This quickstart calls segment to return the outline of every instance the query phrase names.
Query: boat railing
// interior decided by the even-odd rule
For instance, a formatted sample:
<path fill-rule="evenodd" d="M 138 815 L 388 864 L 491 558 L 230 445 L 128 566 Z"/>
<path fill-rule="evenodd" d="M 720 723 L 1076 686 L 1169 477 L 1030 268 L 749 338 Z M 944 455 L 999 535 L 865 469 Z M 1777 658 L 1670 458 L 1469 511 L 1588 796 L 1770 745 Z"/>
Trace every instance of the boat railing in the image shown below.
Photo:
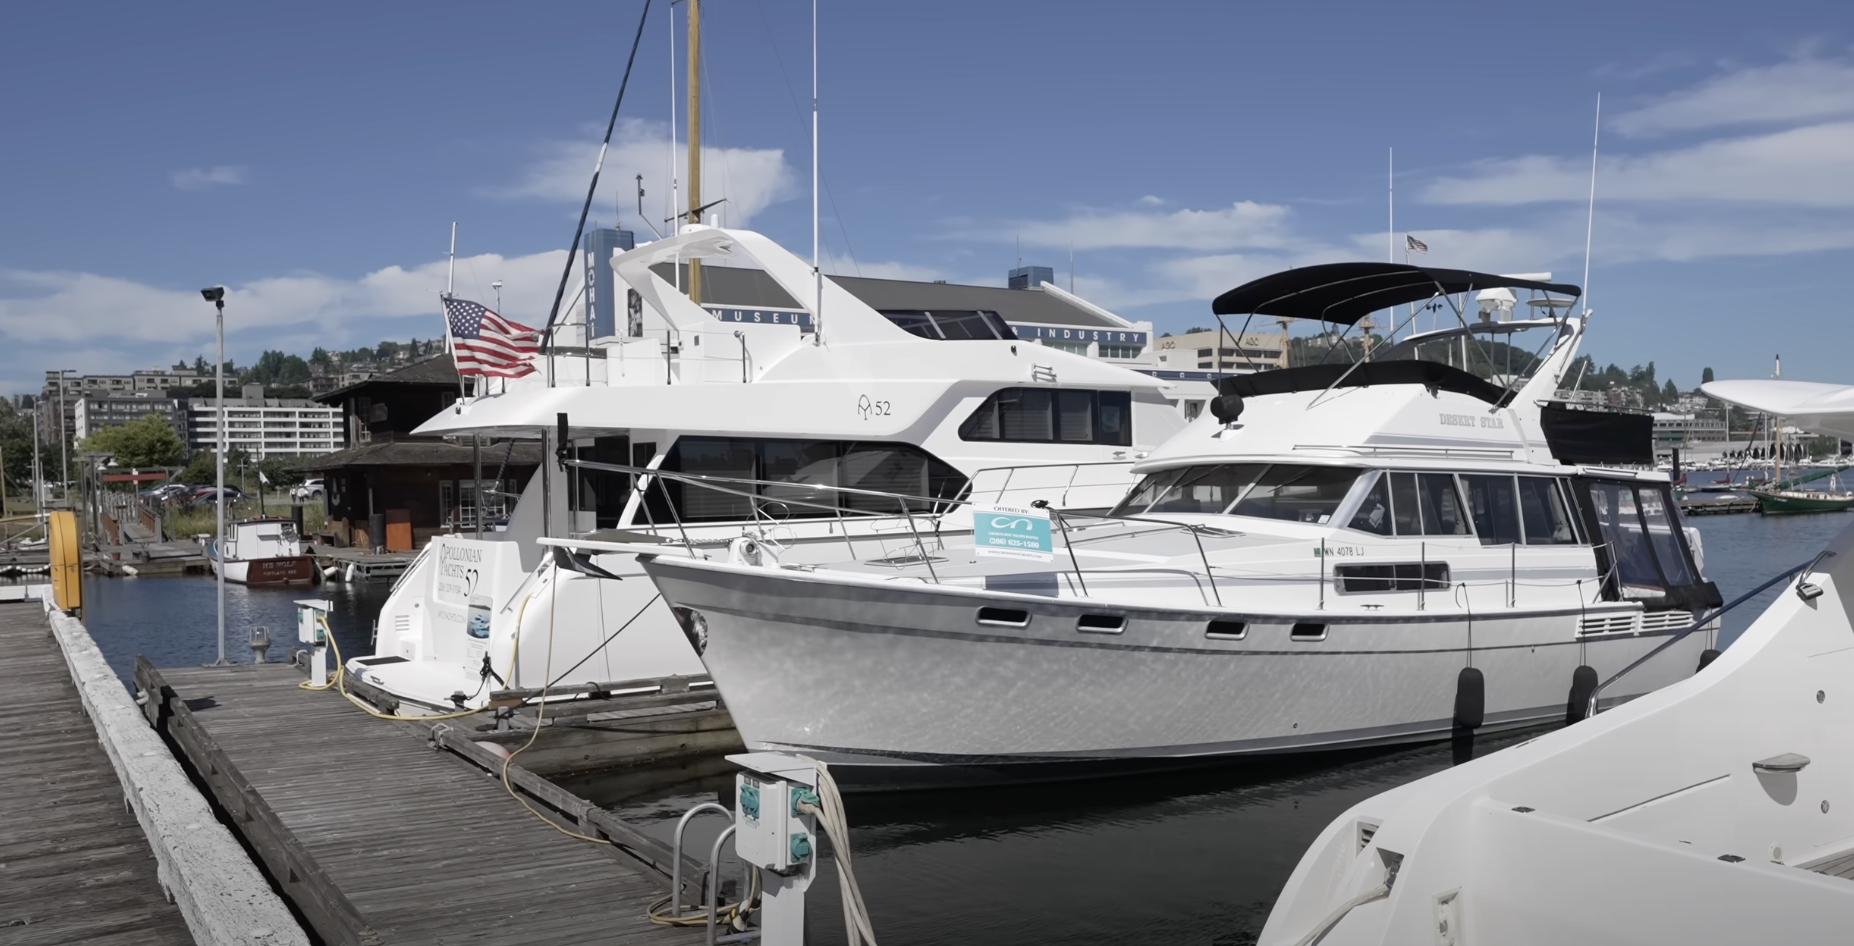
<path fill-rule="evenodd" d="M 1605 690 L 1663 652 L 1668 650 L 1696 631 L 1704 629 L 1727 613 L 1772 587 L 1793 577 L 1798 577 L 1796 591 L 1807 598 L 1811 589 L 1819 596 L 1821 590 L 1805 581 L 1822 561 L 1835 553 L 1825 550 L 1807 562 L 1786 569 L 1749 591 L 1716 609 L 1703 615 L 1676 632 L 1654 648 L 1598 684 L 1592 691 L 1584 709 L 1586 718 L 1596 715 L 1600 698 Z"/>
<path fill-rule="evenodd" d="M 865 520 L 895 518 L 904 521 L 919 563 L 924 566 L 932 583 L 941 583 L 928 548 L 944 550 L 941 526 L 947 514 L 962 506 L 984 505 L 966 497 L 925 496 L 823 484 L 697 474 L 564 457 L 560 463 L 583 469 L 634 476 L 640 495 L 639 507 L 651 529 L 679 534 L 682 546 L 693 551 L 697 544 L 665 484 L 671 482 L 748 500 L 755 525 L 761 525 L 763 537 L 772 527 L 785 523 L 761 512 L 766 504 L 814 509 L 836 518 L 853 560 L 857 556 L 846 516 Z M 1062 536 L 1078 589 L 1086 596 L 1086 581 L 1070 535 L 1069 518 L 1079 518 L 1148 524 L 1190 535 L 1201 562 L 1209 594 L 1203 595 L 1206 605 L 1222 606 L 1213 568 L 1203 542 L 1204 536 L 1235 537 L 1242 533 L 1201 524 L 1149 517 L 1063 511 L 1040 500 L 1028 504 L 1047 511 Z M 648 494 L 654 487 L 662 499 L 660 507 L 670 513 L 670 523 L 657 523 Z M 871 508 L 845 508 L 841 497 L 860 497 L 871 501 Z M 781 494 L 771 499 L 761 490 L 769 486 Z M 931 521 L 932 530 L 923 530 L 920 519 Z M 894 513 L 885 508 L 892 501 Z"/>

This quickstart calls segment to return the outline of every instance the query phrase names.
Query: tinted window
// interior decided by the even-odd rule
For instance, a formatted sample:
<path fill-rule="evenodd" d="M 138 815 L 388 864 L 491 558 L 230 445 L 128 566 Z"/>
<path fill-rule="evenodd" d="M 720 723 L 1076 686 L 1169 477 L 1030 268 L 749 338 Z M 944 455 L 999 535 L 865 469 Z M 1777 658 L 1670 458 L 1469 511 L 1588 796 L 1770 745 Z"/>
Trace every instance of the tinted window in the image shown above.
<path fill-rule="evenodd" d="M 1639 507 L 1660 567 L 1669 584 L 1678 586 L 1695 584 L 1698 580 L 1688 566 L 1684 545 L 1676 534 L 1677 523 L 1670 509 L 1666 494 L 1661 488 L 1645 485 L 1637 489 Z"/>
<path fill-rule="evenodd" d="M 1358 469 L 1277 464 L 1272 466 L 1238 502 L 1232 511 L 1233 515 L 1325 524 L 1349 492 L 1360 473 Z"/>
<path fill-rule="evenodd" d="M 902 329 L 918 336 L 938 340 L 992 340 L 1015 339 L 1015 332 L 996 311 L 983 310 L 943 311 L 908 310 L 884 310 L 881 314 Z"/>
<path fill-rule="evenodd" d="M 1533 545 L 1576 544 L 1577 540 L 1572 518 L 1565 504 L 1556 479 L 1544 477 L 1518 477 L 1518 489 L 1521 517 L 1526 543 Z"/>
<path fill-rule="evenodd" d="M 670 471 L 768 481 L 762 484 L 722 484 L 729 492 L 703 485 L 658 479 L 648 492 L 647 520 L 656 524 L 748 520 L 758 514 L 775 518 L 833 517 L 839 509 L 900 515 L 904 503 L 895 499 L 804 488 L 808 485 L 831 485 L 920 497 L 905 504 L 909 512 L 930 512 L 933 498 L 955 499 L 964 493 L 968 481 L 957 470 L 913 445 L 897 443 L 782 439 L 682 438 L 672 446 L 661 467 Z"/>
<path fill-rule="evenodd" d="M 1364 592 L 1413 591 L 1425 586 L 1425 573 L 1427 577 L 1426 588 L 1432 590 L 1445 589 L 1450 586 L 1448 563 L 1439 562 L 1421 563 L 1408 563 L 1367 565 L 1334 565 L 1334 574 L 1341 591 L 1349 593 Z"/>
<path fill-rule="evenodd" d="M 1483 545 L 1519 544 L 1522 540 L 1520 529 L 1517 496 L 1514 477 L 1507 475 L 1464 474 L 1459 477 L 1466 492 L 1476 531 Z"/>
<path fill-rule="evenodd" d="M 1364 497 L 1350 524 L 1351 529 L 1389 536 L 1392 532 L 1392 520 L 1389 475 L 1380 475 Z"/>
<path fill-rule="evenodd" d="M 1400 472 L 1389 474 L 1393 499 L 1393 514 L 1396 534 L 1406 536 L 1423 535 L 1421 508 L 1415 473 Z"/>
<path fill-rule="evenodd" d="M 1010 388 L 993 393 L 960 425 L 960 438 L 970 441 L 1039 442 L 1087 443 L 1123 446 L 1132 444 L 1130 414 L 1131 396 L 1129 392 L 1039 388 Z"/>
<path fill-rule="evenodd" d="M 1470 532 L 1453 475 L 1445 473 L 1422 473 L 1416 475 L 1418 498 L 1421 509 L 1423 535 L 1466 535 Z"/>
<path fill-rule="evenodd" d="M 1627 484 L 1610 482 L 1593 482 L 1589 484 L 1589 494 L 1602 539 L 1609 547 L 1609 556 L 1626 597 L 1654 596 L 1663 592 L 1665 586 L 1648 545 L 1639 517 L 1634 488 Z"/>
<path fill-rule="evenodd" d="M 1133 515 L 1167 513 L 1194 513 L 1217 514 L 1224 512 L 1268 467 L 1264 464 L 1216 464 L 1164 470 L 1147 476 L 1114 511 L 1115 514 Z"/>

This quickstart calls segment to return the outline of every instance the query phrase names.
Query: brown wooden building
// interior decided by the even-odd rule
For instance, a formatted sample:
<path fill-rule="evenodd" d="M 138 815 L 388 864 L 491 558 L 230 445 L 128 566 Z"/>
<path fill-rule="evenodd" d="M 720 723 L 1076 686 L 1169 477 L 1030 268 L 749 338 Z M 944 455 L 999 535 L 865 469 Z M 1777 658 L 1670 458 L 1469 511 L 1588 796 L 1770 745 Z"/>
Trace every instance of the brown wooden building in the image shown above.
<path fill-rule="evenodd" d="M 294 469 L 323 476 L 326 525 L 320 539 L 340 546 L 383 547 L 391 551 L 412 551 L 439 533 L 475 531 L 476 525 L 476 477 L 472 444 L 411 434 L 415 428 L 459 399 L 459 378 L 450 356 L 438 356 L 314 397 L 317 401 L 341 407 L 349 448 L 299 462 Z M 484 504 L 485 531 L 506 513 L 539 464 L 541 449 L 539 442 L 486 441 L 481 448 L 482 477 L 490 493 Z"/>

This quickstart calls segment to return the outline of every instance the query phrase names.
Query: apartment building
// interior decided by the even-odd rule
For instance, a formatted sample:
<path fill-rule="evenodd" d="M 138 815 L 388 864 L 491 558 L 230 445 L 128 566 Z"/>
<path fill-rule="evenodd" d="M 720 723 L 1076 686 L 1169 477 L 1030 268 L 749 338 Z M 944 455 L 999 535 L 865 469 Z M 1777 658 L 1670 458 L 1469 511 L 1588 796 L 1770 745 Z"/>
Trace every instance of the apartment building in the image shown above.
<path fill-rule="evenodd" d="M 311 457 L 339 450 L 345 445 L 340 409 L 301 398 L 266 398 L 262 385 L 244 385 L 239 397 L 225 399 L 226 446 L 240 449 L 255 459 Z M 193 398 L 189 400 L 187 438 L 189 450 L 213 449 L 218 441 L 218 401 L 213 398 Z"/>
<path fill-rule="evenodd" d="M 111 394 L 92 392 L 81 395 L 74 404 L 72 429 L 76 439 L 80 441 L 105 428 L 122 426 L 150 414 L 162 416 L 176 432 L 184 434 L 187 427 L 186 400 L 167 397 L 164 391 L 144 391 L 131 393 Z"/>

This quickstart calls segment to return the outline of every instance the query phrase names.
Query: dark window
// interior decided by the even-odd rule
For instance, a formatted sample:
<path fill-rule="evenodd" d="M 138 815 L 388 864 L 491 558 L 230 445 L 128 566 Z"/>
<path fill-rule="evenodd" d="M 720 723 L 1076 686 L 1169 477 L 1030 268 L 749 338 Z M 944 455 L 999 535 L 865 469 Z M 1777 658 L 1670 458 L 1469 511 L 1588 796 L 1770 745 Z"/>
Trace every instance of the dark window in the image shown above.
<path fill-rule="evenodd" d="M 1115 508 L 1111 515 L 1135 515 L 1173 513 L 1225 514 L 1313 523 L 1325 523 L 1348 493 L 1360 472 L 1357 468 L 1312 466 L 1295 464 L 1212 464 L 1169 469 L 1150 474 Z"/>
<path fill-rule="evenodd" d="M 1224 639 L 1242 639 L 1246 633 L 1246 623 L 1241 621 L 1219 620 L 1212 620 L 1207 623 L 1206 636 L 1211 638 Z"/>
<path fill-rule="evenodd" d="M 966 491 L 967 479 L 961 472 L 909 443 L 780 439 L 682 438 L 672 445 L 662 464 L 663 470 L 774 483 L 718 483 L 712 486 L 664 480 L 649 490 L 647 513 L 652 524 L 751 520 L 756 514 L 776 519 L 836 516 L 840 510 L 900 515 L 904 505 L 909 513 L 931 512 L 935 507 L 934 499 L 956 499 Z M 808 488 L 812 486 L 836 486 L 916 497 L 909 501 Z"/>
<path fill-rule="evenodd" d="M 1212 356 L 1214 350 L 1208 348 L 1197 349 L 1197 357 L 1202 358 L 1208 358 Z"/>
<path fill-rule="evenodd" d="M 1380 535 L 1392 535 L 1392 520 L 1389 484 L 1390 475 L 1386 474 L 1379 477 L 1364 497 L 1350 524 L 1350 528 Z"/>
<path fill-rule="evenodd" d="M 1132 443 L 1130 415 L 1131 401 L 1130 392 L 1037 388 L 1009 388 L 993 393 L 960 426 L 960 437 L 966 441 L 1059 442 L 1128 446 Z"/>
<path fill-rule="evenodd" d="M 1292 628 L 1290 636 L 1291 640 L 1299 640 L 1316 641 L 1325 639 L 1327 631 L 1327 625 L 1323 623 L 1295 623 Z"/>
<path fill-rule="evenodd" d="M 1348 593 L 1367 592 L 1413 591 L 1423 586 L 1426 574 L 1428 589 L 1447 589 L 1450 584 L 1448 564 L 1439 562 L 1425 563 L 1408 563 L 1360 565 L 1339 565 L 1334 567 L 1334 574 L 1340 591 Z"/>
<path fill-rule="evenodd" d="M 1398 472 L 1389 474 L 1393 501 L 1393 515 L 1396 535 L 1405 536 L 1423 535 L 1420 503 L 1415 473 Z"/>
<path fill-rule="evenodd" d="M 1520 511 L 1527 545 L 1550 545 L 1577 544 L 1577 539 L 1572 518 L 1565 504 L 1557 479 L 1545 477 L 1518 477 Z"/>
<path fill-rule="evenodd" d="M 574 476 L 567 480 L 569 507 L 577 512 L 594 512 L 597 528 L 612 528 L 618 525 L 630 493 L 632 477 L 625 473 L 577 468 Z M 576 448 L 577 459 L 620 465 L 628 465 L 632 460 L 628 436 L 597 437 L 592 445 Z M 493 505 L 494 500 L 486 499 L 485 505 Z"/>
<path fill-rule="evenodd" d="M 977 616 L 978 623 L 992 625 L 1022 627 L 1029 623 L 1029 616 L 1027 611 L 1015 609 L 1009 609 L 990 607 L 984 607 L 979 609 Z"/>
<path fill-rule="evenodd" d="M 1417 473 L 1417 488 L 1423 523 L 1422 535 L 1466 535 L 1471 534 L 1453 475 L 1445 473 Z"/>
<path fill-rule="evenodd" d="M 1461 474 L 1460 479 L 1466 493 L 1476 530 L 1482 545 L 1519 544 L 1522 540 L 1519 524 L 1518 504 L 1514 477 L 1506 475 Z"/>
<path fill-rule="evenodd" d="M 988 310 L 885 310 L 880 313 L 902 329 L 920 337 L 938 340 L 1008 340 L 1016 338 L 1016 333 L 997 312 Z"/>
<path fill-rule="evenodd" d="M 1077 627 L 1079 631 L 1098 633 L 1121 633 L 1125 630 L 1126 619 L 1124 615 L 1108 614 L 1085 614 L 1078 618 Z"/>
<path fill-rule="evenodd" d="M 1117 515 L 1184 513 L 1221 514 L 1268 468 L 1265 464 L 1215 464 L 1210 465 L 1182 467 L 1156 472 L 1145 477 L 1113 512 Z"/>
<path fill-rule="evenodd" d="M 1361 472 L 1353 468 L 1275 464 L 1260 478 L 1231 511 L 1232 515 L 1277 519 L 1307 523 L 1326 523 L 1350 490 Z"/>

